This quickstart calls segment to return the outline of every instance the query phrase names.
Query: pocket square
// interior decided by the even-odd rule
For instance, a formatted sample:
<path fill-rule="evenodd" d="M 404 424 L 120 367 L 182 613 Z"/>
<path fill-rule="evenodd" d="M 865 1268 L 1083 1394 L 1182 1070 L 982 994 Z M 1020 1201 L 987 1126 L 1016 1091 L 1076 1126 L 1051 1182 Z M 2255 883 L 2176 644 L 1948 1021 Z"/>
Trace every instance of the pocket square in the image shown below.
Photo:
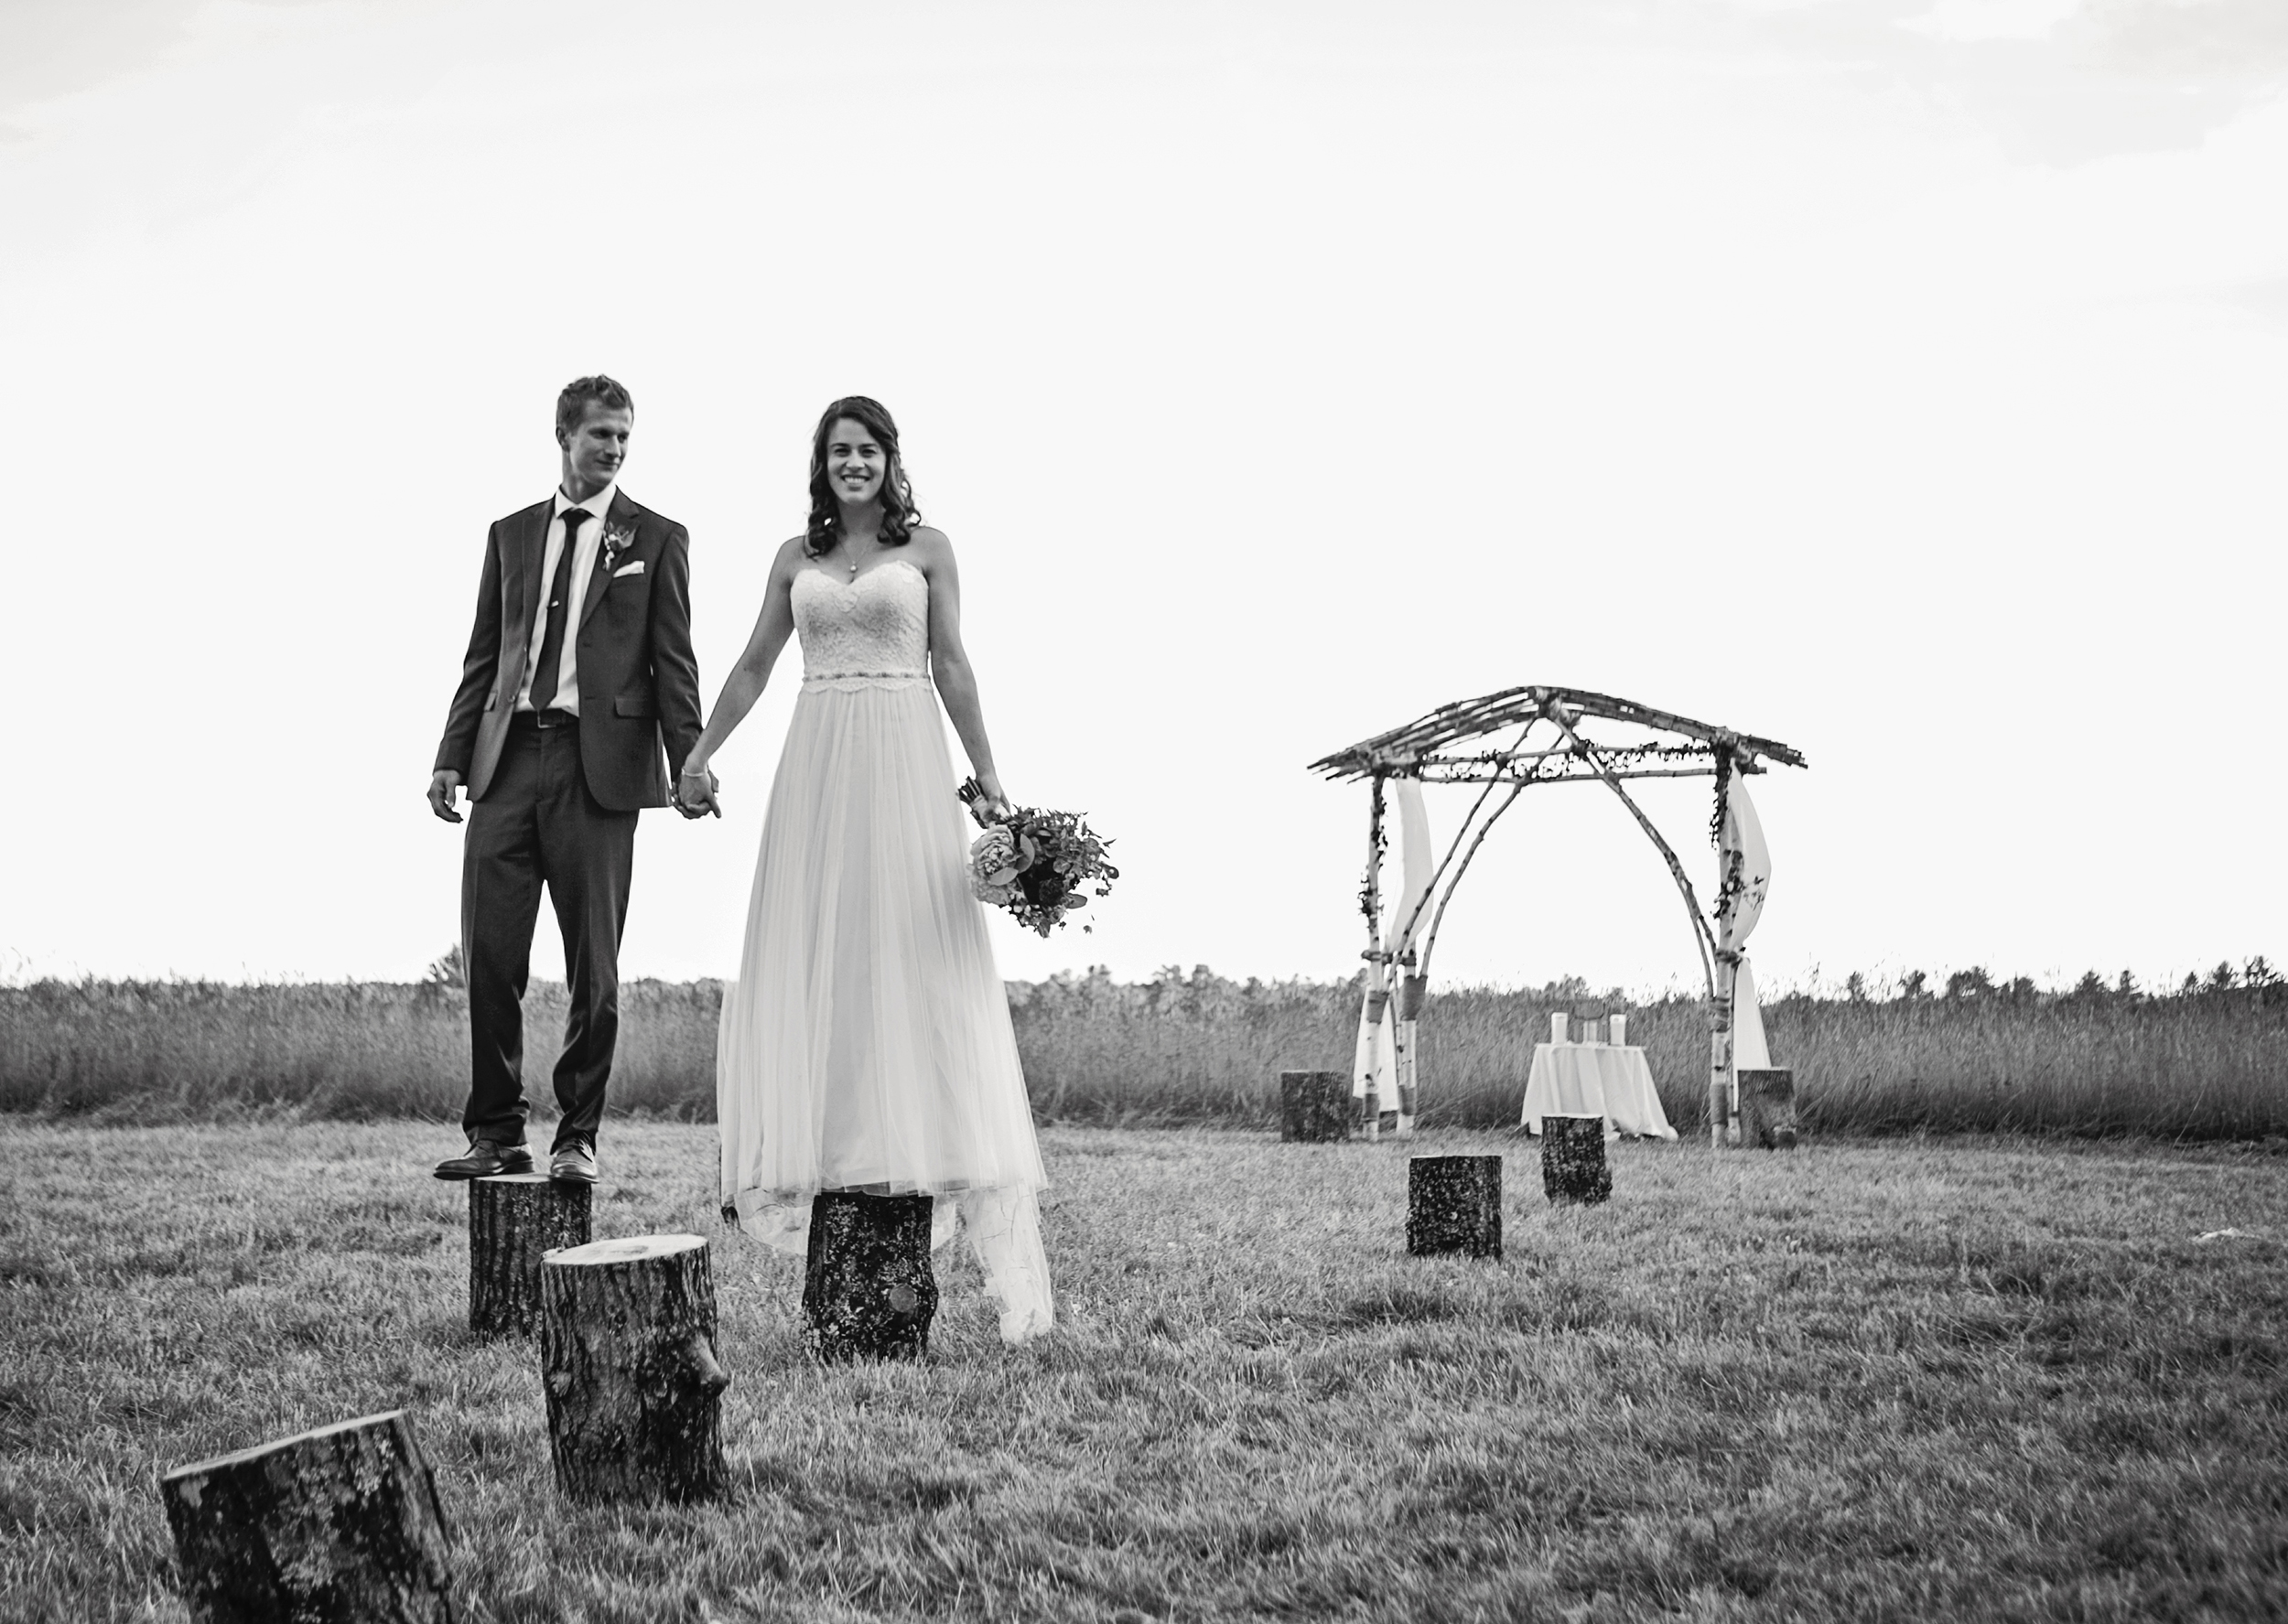
<path fill-rule="evenodd" d="M 613 572 L 612 578 L 616 579 L 621 577 L 640 574 L 644 571 L 644 561 L 639 559 L 621 566 Z"/>

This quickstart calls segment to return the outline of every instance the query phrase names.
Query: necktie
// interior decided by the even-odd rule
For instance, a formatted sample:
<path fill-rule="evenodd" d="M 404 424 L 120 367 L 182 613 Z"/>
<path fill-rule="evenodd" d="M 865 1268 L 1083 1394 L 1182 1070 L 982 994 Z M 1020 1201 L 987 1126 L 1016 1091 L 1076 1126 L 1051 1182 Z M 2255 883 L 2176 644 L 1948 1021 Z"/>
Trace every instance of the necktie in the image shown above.
<path fill-rule="evenodd" d="M 593 515 L 583 509 L 572 508 L 562 515 L 565 531 L 559 559 L 551 586 L 538 663 L 532 683 L 532 702 L 535 711 L 549 709 L 556 694 L 577 538 L 580 526 Z"/>

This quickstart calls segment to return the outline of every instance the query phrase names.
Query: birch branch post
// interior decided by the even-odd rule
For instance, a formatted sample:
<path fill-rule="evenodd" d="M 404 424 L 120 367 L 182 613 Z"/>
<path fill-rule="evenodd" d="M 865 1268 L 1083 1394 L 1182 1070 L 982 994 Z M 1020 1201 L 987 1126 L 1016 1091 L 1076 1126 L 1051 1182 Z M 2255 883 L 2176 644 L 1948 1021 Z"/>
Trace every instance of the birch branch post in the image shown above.
<path fill-rule="evenodd" d="M 1733 1124 L 1733 1047 L 1732 1011 L 1738 955 L 1729 952 L 1718 952 L 1715 973 L 1716 989 L 1709 1003 L 1710 1058 L 1708 1104 L 1711 1146 L 1721 1147 L 1732 1141 Z"/>
<path fill-rule="evenodd" d="M 1385 846 L 1386 798 L 1381 776 L 1376 774 L 1372 782 L 1367 866 L 1360 900 L 1366 922 L 1368 945 L 1364 956 L 1367 965 L 1363 1018 L 1370 1035 L 1366 1054 L 1373 1054 L 1372 1033 L 1387 1016 L 1389 999 L 1387 955 L 1384 952 L 1381 930 L 1380 873 Z M 1361 1102 L 1360 1132 L 1369 1141 L 1378 1139 L 1381 1104 L 1376 1079 L 1371 1072 L 1354 1081 Z"/>

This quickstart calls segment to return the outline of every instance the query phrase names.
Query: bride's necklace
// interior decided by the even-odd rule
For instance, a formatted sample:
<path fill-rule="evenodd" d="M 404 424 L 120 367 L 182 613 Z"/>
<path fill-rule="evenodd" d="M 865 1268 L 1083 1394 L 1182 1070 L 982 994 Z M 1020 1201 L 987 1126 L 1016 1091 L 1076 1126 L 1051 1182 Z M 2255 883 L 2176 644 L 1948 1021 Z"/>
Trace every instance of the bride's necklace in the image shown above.
<path fill-rule="evenodd" d="M 845 536 L 844 543 L 850 553 L 847 566 L 849 580 L 854 581 L 860 569 L 860 564 L 856 539 Z"/>

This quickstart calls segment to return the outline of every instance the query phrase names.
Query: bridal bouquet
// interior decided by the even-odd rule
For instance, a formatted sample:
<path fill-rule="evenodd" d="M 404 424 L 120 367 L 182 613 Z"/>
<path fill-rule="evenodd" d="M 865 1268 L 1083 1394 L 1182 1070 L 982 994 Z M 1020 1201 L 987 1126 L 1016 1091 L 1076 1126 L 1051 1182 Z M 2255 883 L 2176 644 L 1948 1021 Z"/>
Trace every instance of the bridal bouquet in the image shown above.
<path fill-rule="evenodd" d="M 1119 871 L 1107 859 L 1110 842 L 1095 834 L 1078 814 L 1018 807 L 999 820 L 989 820 L 980 810 L 983 792 L 974 779 L 966 780 L 957 792 L 983 830 L 970 850 L 969 868 L 973 896 L 988 905 L 1006 908 L 1019 921 L 1046 937 L 1052 929 L 1065 922 L 1065 915 L 1086 906 L 1084 887 L 1093 883 L 1095 897 L 1106 897 Z"/>

